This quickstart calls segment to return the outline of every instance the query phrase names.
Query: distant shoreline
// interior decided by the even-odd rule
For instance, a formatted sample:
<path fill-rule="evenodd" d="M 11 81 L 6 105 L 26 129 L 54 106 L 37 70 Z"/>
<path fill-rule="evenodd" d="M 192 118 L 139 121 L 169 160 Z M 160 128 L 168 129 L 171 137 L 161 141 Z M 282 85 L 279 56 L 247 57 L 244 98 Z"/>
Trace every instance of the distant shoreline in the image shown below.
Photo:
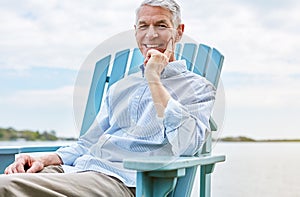
<path fill-rule="evenodd" d="M 50 131 L 46 131 L 40 132 L 41 131 L 21 130 L 17 130 L 11 127 L 7 128 L 1 128 L 0 126 L 0 142 L 7 141 L 25 142 L 26 141 L 75 141 L 78 139 L 71 137 L 60 137 L 56 136 L 56 132 L 54 130 Z M 228 136 L 230 137 L 225 137 L 217 139 L 213 139 L 213 141 L 226 142 L 300 142 L 300 139 L 267 139 L 257 140 L 249 137 L 243 136 L 234 136 L 236 137 Z"/>
<path fill-rule="evenodd" d="M 45 131 L 41 132 L 40 131 L 24 130 L 17 130 L 11 127 L 7 128 L 1 128 L 0 126 L 0 142 L 3 141 L 21 141 L 19 142 L 26 141 L 57 141 L 61 140 L 66 141 L 72 141 L 76 140 L 76 138 L 68 137 L 58 137 L 56 136 L 56 132 L 53 130 L 49 131 Z"/>
<path fill-rule="evenodd" d="M 224 142 L 300 142 L 300 139 L 266 139 L 258 140 L 251 138 L 243 136 L 239 136 L 237 137 L 226 137 L 218 139 L 217 141 Z M 214 141 L 216 141 L 215 139 Z"/>

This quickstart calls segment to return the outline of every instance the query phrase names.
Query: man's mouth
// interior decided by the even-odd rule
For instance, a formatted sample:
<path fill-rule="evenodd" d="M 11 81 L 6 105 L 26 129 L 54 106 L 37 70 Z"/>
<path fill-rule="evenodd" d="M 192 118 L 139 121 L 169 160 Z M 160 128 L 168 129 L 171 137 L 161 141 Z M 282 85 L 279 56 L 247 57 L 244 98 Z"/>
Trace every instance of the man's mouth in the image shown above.
<path fill-rule="evenodd" d="M 143 45 L 147 48 L 161 48 L 162 45 L 160 44 L 145 44 Z"/>
<path fill-rule="evenodd" d="M 165 50 L 165 46 L 162 44 L 144 44 L 145 49 L 146 47 L 146 51 L 147 51 L 151 49 L 154 49 L 159 51 L 163 53 Z"/>

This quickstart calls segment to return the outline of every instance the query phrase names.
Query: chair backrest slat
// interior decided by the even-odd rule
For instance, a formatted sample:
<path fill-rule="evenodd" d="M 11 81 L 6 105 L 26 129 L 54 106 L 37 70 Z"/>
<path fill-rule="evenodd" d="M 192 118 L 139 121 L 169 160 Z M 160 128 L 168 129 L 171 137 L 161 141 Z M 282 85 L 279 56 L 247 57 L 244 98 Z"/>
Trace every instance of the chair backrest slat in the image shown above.
<path fill-rule="evenodd" d="M 181 43 L 177 43 L 175 47 L 175 52 L 174 53 L 176 61 L 177 60 L 180 58 L 181 54 L 182 44 Z"/>
<path fill-rule="evenodd" d="M 213 83 L 216 88 L 218 85 L 220 75 L 223 63 L 224 58 L 223 56 L 218 50 L 214 49 L 213 49 L 209 60 L 206 66 L 206 70 L 205 75 L 206 79 L 207 79 L 212 83 Z"/>
<path fill-rule="evenodd" d="M 143 56 L 138 48 L 134 48 L 136 49 L 133 49 L 132 55 L 132 59 L 131 60 L 129 69 L 128 74 L 131 74 L 136 72 L 140 69 L 139 68 L 138 66 L 142 65 L 144 61 L 144 57 Z"/>
<path fill-rule="evenodd" d="M 194 72 L 199 75 L 204 76 L 205 76 L 205 72 L 206 66 L 208 62 L 209 56 L 211 49 L 211 48 L 205 45 L 201 44 L 200 43 L 197 54 L 193 71 Z"/>
<path fill-rule="evenodd" d="M 114 83 L 122 78 L 123 78 L 125 73 L 130 51 L 129 49 L 126 49 L 122 51 L 116 53 L 116 56 L 115 56 L 113 65 L 109 80 L 108 84 L 108 88 Z"/>
<path fill-rule="evenodd" d="M 100 109 L 105 86 L 107 78 L 107 75 L 109 67 L 111 56 L 112 55 L 110 55 L 103 58 L 96 63 L 94 72 L 89 92 L 88 100 L 86 106 L 84 117 L 81 128 L 80 135 L 82 135 L 86 132 L 93 122 L 96 116 Z"/>
<path fill-rule="evenodd" d="M 193 43 L 188 43 L 184 45 L 181 57 L 181 59 L 186 60 L 187 69 L 191 71 L 193 67 L 195 54 L 196 53 L 197 45 Z"/>

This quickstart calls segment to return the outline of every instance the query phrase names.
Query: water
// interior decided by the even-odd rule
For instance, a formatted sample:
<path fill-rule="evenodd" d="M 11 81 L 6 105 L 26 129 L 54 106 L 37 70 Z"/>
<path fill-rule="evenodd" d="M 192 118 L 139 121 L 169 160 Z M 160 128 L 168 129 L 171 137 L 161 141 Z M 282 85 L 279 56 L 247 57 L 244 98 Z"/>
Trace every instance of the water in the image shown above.
<path fill-rule="evenodd" d="M 300 143 L 217 143 L 213 150 L 214 154 L 226 154 L 226 161 L 216 165 L 212 178 L 212 197 L 294 197 L 300 197 Z M 57 141 L 55 142 L 0 142 L 0 146 L 31 145 L 66 145 L 73 142 L 67 141 Z"/>
<path fill-rule="evenodd" d="M 4 147 L 11 146 L 51 146 L 68 145 L 73 143 L 74 141 L 42 141 L 27 141 L 20 140 L 16 141 L 0 141 L 0 148 L 6 146 Z"/>
<path fill-rule="evenodd" d="M 294 197 L 300 197 L 300 143 L 219 143 L 213 148 L 214 154 L 226 154 L 226 163 L 217 164 L 212 177 L 212 196 L 215 197 Z"/>

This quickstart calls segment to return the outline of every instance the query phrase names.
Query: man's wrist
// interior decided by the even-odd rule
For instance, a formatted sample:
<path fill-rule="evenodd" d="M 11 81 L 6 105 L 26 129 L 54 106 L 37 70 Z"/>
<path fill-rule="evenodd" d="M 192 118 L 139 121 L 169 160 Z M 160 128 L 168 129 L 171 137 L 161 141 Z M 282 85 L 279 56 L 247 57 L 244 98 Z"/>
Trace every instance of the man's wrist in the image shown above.
<path fill-rule="evenodd" d="M 38 158 L 37 160 L 41 162 L 45 167 L 51 165 L 58 165 L 63 164 L 63 163 L 59 155 L 55 153 L 51 153 L 53 154 L 49 154 Z"/>
<path fill-rule="evenodd" d="M 160 75 L 155 73 L 151 73 L 150 75 L 149 73 L 145 76 L 149 84 L 154 83 L 155 84 L 160 83 Z"/>
<path fill-rule="evenodd" d="M 148 81 L 148 85 L 151 86 L 162 86 L 162 84 L 160 80 L 150 80 L 152 81 Z"/>

